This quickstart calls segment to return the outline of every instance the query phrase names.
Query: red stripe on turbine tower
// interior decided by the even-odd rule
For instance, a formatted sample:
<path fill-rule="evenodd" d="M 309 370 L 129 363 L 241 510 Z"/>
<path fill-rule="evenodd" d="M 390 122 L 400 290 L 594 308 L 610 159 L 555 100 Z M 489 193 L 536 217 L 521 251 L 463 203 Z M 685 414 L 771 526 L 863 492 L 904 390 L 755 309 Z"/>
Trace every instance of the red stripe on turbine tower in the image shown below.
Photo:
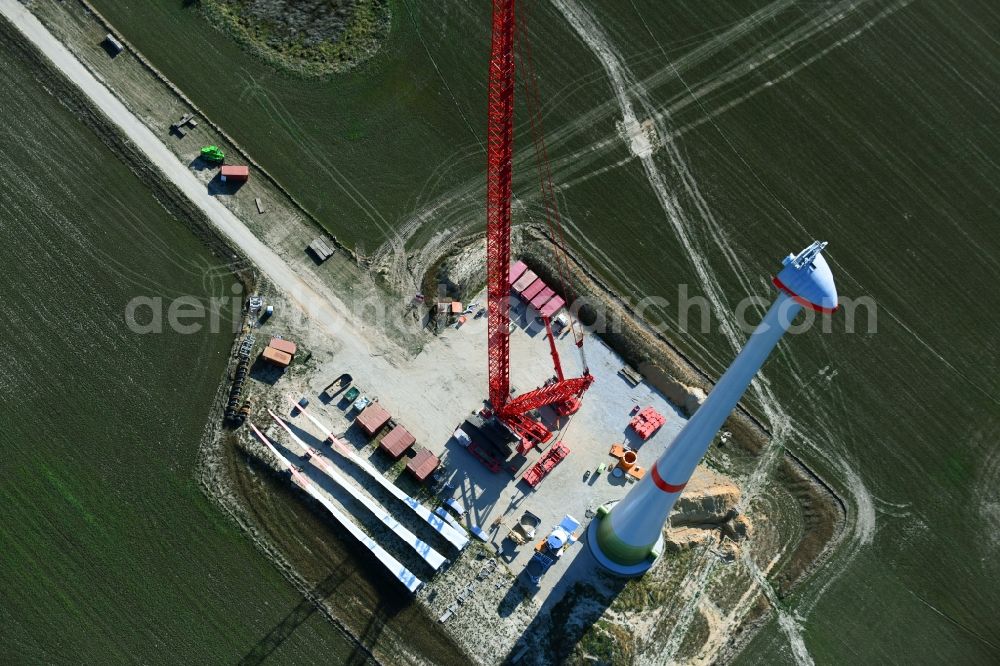
<path fill-rule="evenodd" d="M 664 480 L 659 473 L 655 462 L 651 469 L 651 474 L 653 482 L 659 489 L 666 493 L 677 493 L 684 489 L 686 482 L 681 484 L 671 484 Z"/>
<path fill-rule="evenodd" d="M 777 276 L 771 279 L 775 287 L 792 297 L 798 304 L 823 314 L 831 314 L 835 312 L 836 307 L 832 308 L 824 307 L 813 303 L 797 294 L 784 284 Z"/>

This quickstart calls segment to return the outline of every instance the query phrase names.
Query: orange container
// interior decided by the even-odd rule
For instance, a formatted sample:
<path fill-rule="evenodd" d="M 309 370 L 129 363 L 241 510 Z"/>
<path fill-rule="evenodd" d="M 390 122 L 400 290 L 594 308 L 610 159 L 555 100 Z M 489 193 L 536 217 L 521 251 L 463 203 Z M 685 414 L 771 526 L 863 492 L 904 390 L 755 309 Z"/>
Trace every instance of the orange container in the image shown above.
<path fill-rule="evenodd" d="M 290 356 L 294 356 L 297 350 L 297 347 L 295 343 L 289 340 L 274 337 L 270 340 L 269 345 L 273 349 L 284 352 Z"/>
<path fill-rule="evenodd" d="M 634 467 L 637 459 L 637 454 L 633 451 L 626 451 L 620 459 L 619 466 L 626 472 Z"/>
<path fill-rule="evenodd" d="M 281 367 L 286 367 L 291 363 L 292 357 L 285 352 L 273 348 L 269 346 L 265 348 L 261 356 L 266 360 Z"/>

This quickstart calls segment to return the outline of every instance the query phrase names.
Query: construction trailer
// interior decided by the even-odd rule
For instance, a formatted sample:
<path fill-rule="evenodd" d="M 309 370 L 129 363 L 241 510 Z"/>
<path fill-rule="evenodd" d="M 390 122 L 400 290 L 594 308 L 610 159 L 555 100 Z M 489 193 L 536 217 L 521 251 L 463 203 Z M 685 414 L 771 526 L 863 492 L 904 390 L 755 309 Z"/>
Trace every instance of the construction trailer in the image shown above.
<path fill-rule="evenodd" d="M 221 167 L 220 174 L 220 180 L 223 182 L 246 182 L 249 178 L 249 167 L 244 165 L 225 165 Z"/>

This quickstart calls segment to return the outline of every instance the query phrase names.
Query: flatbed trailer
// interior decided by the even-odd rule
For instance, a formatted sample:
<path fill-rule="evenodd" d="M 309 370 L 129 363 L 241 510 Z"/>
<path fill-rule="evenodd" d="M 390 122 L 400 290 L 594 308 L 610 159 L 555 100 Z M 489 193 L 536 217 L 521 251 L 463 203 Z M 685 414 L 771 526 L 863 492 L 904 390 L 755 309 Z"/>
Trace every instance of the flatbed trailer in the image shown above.
<path fill-rule="evenodd" d="M 537 486 L 546 475 L 568 455 L 570 449 L 562 442 L 557 442 L 537 463 L 526 472 L 522 478 L 527 484 L 533 488 Z"/>

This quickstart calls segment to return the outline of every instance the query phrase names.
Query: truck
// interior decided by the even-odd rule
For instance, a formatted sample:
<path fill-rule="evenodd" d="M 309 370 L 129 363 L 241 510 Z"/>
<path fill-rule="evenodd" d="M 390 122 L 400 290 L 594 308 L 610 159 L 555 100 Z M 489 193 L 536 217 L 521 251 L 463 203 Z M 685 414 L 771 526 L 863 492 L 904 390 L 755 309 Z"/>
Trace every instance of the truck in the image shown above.
<path fill-rule="evenodd" d="M 542 577 L 561 557 L 567 548 L 577 541 L 576 531 L 580 526 L 579 521 L 569 515 L 565 515 L 561 522 L 544 538 L 535 547 L 535 552 L 525 568 L 526 575 L 533 584 L 539 585 Z"/>

